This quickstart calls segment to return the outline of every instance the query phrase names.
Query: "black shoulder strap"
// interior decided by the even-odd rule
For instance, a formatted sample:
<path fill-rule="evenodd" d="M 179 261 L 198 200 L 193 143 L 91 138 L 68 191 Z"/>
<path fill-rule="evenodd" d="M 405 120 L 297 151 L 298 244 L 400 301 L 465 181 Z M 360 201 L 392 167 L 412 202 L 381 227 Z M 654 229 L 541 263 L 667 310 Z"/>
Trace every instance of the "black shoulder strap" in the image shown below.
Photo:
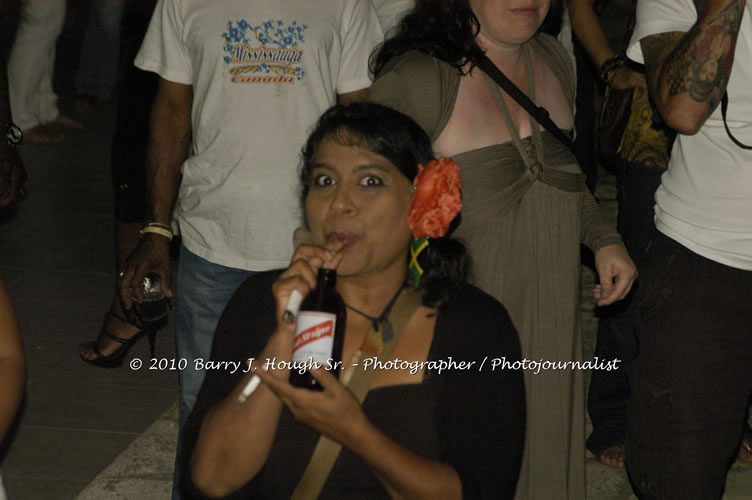
<path fill-rule="evenodd" d="M 745 145 L 733 136 L 727 124 L 726 116 L 727 112 L 728 104 L 728 94 L 729 93 L 725 92 L 722 98 L 721 105 L 722 116 L 725 129 L 729 138 L 738 146 L 743 149 L 752 150 L 752 146 Z"/>
<path fill-rule="evenodd" d="M 577 157 L 574 143 L 550 118 L 547 110 L 543 107 L 536 106 L 512 81 L 508 79 L 486 55 L 483 55 L 481 59 L 477 62 L 478 67 L 494 80 L 503 90 L 519 104 L 540 124 L 550 133 L 560 141 Z"/>

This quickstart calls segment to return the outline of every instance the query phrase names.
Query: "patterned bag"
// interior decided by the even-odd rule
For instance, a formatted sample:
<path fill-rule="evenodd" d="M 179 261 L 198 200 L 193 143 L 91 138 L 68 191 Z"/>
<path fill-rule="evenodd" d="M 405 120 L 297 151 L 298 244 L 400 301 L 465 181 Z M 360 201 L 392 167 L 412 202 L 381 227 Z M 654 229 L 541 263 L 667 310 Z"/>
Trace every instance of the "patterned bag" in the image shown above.
<path fill-rule="evenodd" d="M 607 84 L 597 130 L 597 138 L 598 152 L 602 161 L 607 164 L 613 164 L 619 156 L 618 150 L 625 130 L 630 117 L 634 89 L 617 89 Z M 630 11 L 629 25 L 617 48 L 620 54 L 624 54 L 632 34 L 635 22 L 636 2 L 633 0 Z"/>

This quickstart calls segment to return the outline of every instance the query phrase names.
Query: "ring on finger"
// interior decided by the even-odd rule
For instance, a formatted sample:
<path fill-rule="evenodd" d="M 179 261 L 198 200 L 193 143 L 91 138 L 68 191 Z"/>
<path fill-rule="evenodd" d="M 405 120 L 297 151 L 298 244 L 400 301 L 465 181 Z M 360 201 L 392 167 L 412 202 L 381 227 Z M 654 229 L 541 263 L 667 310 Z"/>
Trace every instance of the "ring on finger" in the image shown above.
<path fill-rule="evenodd" d="M 292 324 L 295 318 L 293 312 L 288 310 L 285 310 L 282 317 L 284 323 L 287 324 Z"/>

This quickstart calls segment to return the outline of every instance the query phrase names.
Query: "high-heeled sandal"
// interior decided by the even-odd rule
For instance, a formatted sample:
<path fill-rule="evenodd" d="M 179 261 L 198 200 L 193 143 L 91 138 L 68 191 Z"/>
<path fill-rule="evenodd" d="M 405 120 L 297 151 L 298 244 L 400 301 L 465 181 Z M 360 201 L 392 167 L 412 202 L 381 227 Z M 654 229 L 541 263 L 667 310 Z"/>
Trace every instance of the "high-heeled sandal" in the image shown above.
<path fill-rule="evenodd" d="M 98 347 L 98 339 L 90 343 L 90 347 L 97 357 L 93 359 L 88 359 L 80 354 L 82 360 L 94 366 L 105 368 L 112 368 L 119 367 L 123 362 L 128 353 L 135 343 L 141 338 L 146 336 L 149 341 L 151 358 L 154 358 L 155 346 L 156 326 L 152 324 L 144 326 L 129 320 L 111 312 L 105 313 L 105 323 L 99 333 L 122 345 L 109 355 L 105 355 L 101 353 Z M 118 337 L 107 331 L 106 326 L 106 322 L 108 315 L 120 321 L 141 328 L 132 338 L 126 339 Z"/>

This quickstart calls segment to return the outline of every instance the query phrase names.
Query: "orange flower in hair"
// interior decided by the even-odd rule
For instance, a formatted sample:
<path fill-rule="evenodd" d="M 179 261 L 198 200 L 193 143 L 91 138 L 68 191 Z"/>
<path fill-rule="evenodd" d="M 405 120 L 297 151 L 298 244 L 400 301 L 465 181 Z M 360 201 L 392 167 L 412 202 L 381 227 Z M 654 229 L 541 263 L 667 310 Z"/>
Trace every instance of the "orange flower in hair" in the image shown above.
<path fill-rule="evenodd" d="M 446 235 L 452 221 L 460 211 L 462 207 L 461 193 L 462 183 L 459 168 L 453 160 L 446 158 L 430 161 L 427 165 L 419 165 L 419 172 L 414 181 L 415 192 L 410 207 L 408 215 L 408 223 L 412 233 L 416 239 L 427 237 L 438 238 Z"/>

